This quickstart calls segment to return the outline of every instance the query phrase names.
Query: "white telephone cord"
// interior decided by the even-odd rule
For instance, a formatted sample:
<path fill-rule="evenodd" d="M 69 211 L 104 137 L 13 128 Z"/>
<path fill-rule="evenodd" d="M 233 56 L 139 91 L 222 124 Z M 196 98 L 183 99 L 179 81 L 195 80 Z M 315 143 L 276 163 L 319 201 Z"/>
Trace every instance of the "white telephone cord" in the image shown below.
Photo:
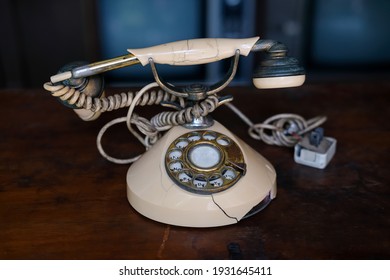
<path fill-rule="evenodd" d="M 323 124 L 328 119 L 324 116 L 318 116 L 309 120 L 305 120 L 302 116 L 294 114 L 286 113 L 275 115 L 267 119 L 262 123 L 254 124 L 247 116 L 231 103 L 224 104 L 235 113 L 249 126 L 248 133 L 251 137 L 257 140 L 261 140 L 267 144 L 280 146 L 293 147 L 302 137 L 306 133 L 313 130 Z"/>
<path fill-rule="evenodd" d="M 248 133 L 254 139 L 261 140 L 267 144 L 272 145 L 292 147 L 301 139 L 303 135 L 324 123 L 326 120 L 326 116 L 320 116 L 307 120 L 300 116 L 295 114 L 278 114 L 267 119 L 262 123 L 253 123 L 247 116 L 231 103 L 219 101 L 216 95 L 210 95 L 204 100 L 194 106 L 186 107 L 184 99 L 165 92 L 161 90 L 157 91 L 150 91 L 153 87 L 158 87 L 158 84 L 154 82 L 147 85 L 134 95 L 132 92 L 117 94 L 108 97 L 96 98 L 92 98 L 72 88 L 62 85 L 54 85 L 49 82 L 44 84 L 44 88 L 52 93 L 52 95 L 77 107 L 86 109 L 96 112 L 102 112 L 109 111 L 125 107 L 129 107 L 128 112 L 126 117 L 117 118 L 104 125 L 99 132 L 97 138 L 97 147 L 101 155 L 109 161 L 118 164 L 129 164 L 137 160 L 141 155 L 126 159 L 121 159 L 115 158 L 107 154 L 104 150 L 101 143 L 102 138 L 106 131 L 113 125 L 125 122 L 130 132 L 144 145 L 147 151 L 160 137 L 160 132 L 167 130 L 176 125 L 181 125 L 190 122 L 195 117 L 205 116 L 216 109 L 219 105 L 224 104 L 236 114 L 249 126 Z M 162 112 L 154 116 L 150 121 L 133 113 L 135 106 L 153 105 L 157 105 L 163 102 L 173 102 L 177 100 L 179 103 L 176 108 L 183 109 L 176 111 L 170 111 Z M 144 136 L 141 136 L 132 126 L 133 123 Z"/>
<path fill-rule="evenodd" d="M 100 153 L 103 157 L 112 162 L 118 164 L 128 164 L 137 160 L 141 155 L 126 159 L 120 159 L 109 156 L 104 150 L 101 143 L 101 139 L 108 128 L 115 124 L 126 122 L 128 129 L 144 146 L 147 151 L 160 137 L 159 132 L 169 130 L 172 126 L 185 124 L 191 121 L 194 117 L 198 118 L 201 116 L 205 116 L 216 109 L 221 104 L 216 95 L 211 95 L 199 103 L 175 112 L 168 111 L 157 114 L 152 118 L 150 122 L 146 119 L 138 116 L 133 113 L 135 107 L 139 99 L 149 90 L 154 87 L 158 87 L 158 84 L 154 82 L 147 85 L 138 92 L 134 98 L 133 102 L 130 106 L 126 117 L 118 118 L 107 123 L 99 132 L 97 138 L 97 146 Z M 137 128 L 146 136 L 142 137 L 137 131 L 132 128 L 131 124 L 136 124 Z"/>
<path fill-rule="evenodd" d="M 261 140 L 270 145 L 274 145 L 292 147 L 299 141 L 304 134 L 318 127 L 326 121 L 326 117 L 320 116 L 307 120 L 300 116 L 295 114 L 278 114 L 267 119 L 262 123 L 255 124 L 243 113 L 231 103 L 224 104 L 235 113 L 249 126 L 248 133 L 251 137 L 257 140 Z M 143 138 L 135 132 L 130 125 L 135 104 L 129 108 L 127 117 L 115 119 L 104 126 L 100 131 L 97 138 L 97 144 L 99 151 L 103 157 L 112 162 L 119 164 L 128 164 L 137 160 L 141 155 L 128 159 L 120 159 L 114 158 L 105 153 L 104 149 L 102 148 L 101 141 L 103 135 L 109 127 L 117 123 L 126 122 L 129 129 L 143 144 L 147 151 L 159 138 L 159 134 L 152 137 L 145 132 L 145 138 Z M 141 95 L 151 87 L 156 86 L 154 82 L 141 90 L 135 98 L 140 98 Z M 161 131 L 170 129 L 173 125 L 158 129 Z"/>
<path fill-rule="evenodd" d="M 157 141 L 160 137 L 159 132 L 167 130 L 176 125 L 180 125 L 191 122 L 195 118 L 199 118 L 207 115 L 226 101 L 220 101 L 216 95 L 210 95 L 204 100 L 191 106 L 186 106 L 185 99 L 160 90 L 158 92 L 149 90 L 155 87 L 159 87 L 157 83 L 151 83 L 142 88 L 136 95 L 132 92 L 117 94 L 107 97 L 93 98 L 73 88 L 61 84 L 57 85 L 48 82 L 43 85 L 46 90 L 50 91 L 53 96 L 57 97 L 66 102 L 77 107 L 89 110 L 93 112 L 102 112 L 109 111 L 125 107 L 130 107 L 126 117 L 118 118 L 111 121 L 101 128 L 97 138 L 97 146 L 99 151 L 103 157 L 112 162 L 119 164 L 128 164 L 137 160 L 139 156 L 127 159 L 119 159 L 109 156 L 104 150 L 101 144 L 101 139 L 108 128 L 115 124 L 126 122 L 128 129 L 147 149 Z M 170 111 L 162 112 L 154 116 L 150 121 L 133 113 L 135 106 L 154 105 L 160 105 L 163 101 L 170 104 L 179 111 Z M 141 136 L 132 126 L 132 124 L 136 125 L 139 131 L 146 136 Z M 178 100 L 177 105 L 172 102 Z"/>
<path fill-rule="evenodd" d="M 57 97 L 63 101 L 78 108 L 82 108 L 96 112 L 105 112 L 127 107 L 134 103 L 134 95 L 137 94 L 131 91 L 125 93 L 116 94 L 106 97 L 94 97 L 88 96 L 84 93 L 74 88 L 60 84 L 53 84 L 50 82 L 46 82 L 43 86 L 46 90 L 50 92 L 52 96 Z M 158 105 L 162 102 L 173 102 L 178 101 L 183 108 L 185 106 L 185 102 L 183 98 L 177 97 L 161 90 L 156 91 L 148 91 L 141 95 L 142 97 L 137 100 L 136 105 L 144 106 L 147 105 Z"/>

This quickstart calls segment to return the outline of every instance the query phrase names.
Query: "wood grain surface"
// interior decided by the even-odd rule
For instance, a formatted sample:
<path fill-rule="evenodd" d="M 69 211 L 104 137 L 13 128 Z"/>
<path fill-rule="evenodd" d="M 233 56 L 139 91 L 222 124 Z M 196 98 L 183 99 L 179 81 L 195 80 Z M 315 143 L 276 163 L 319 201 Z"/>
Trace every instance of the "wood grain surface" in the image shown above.
<path fill-rule="evenodd" d="M 83 122 L 69 109 L 63 106 L 42 89 L 1 90 L 2 103 L 0 129 L 0 259 L 227 259 L 232 258 L 255 259 L 390 259 L 390 183 L 389 158 L 390 152 L 389 111 L 390 81 L 374 83 L 329 83 L 309 84 L 299 88 L 272 90 L 259 92 L 254 88 L 234 87 L 226 89 L 224 93 L 234 95 L 234 103 L 255 122 L 260 122 L 273 115 L 290 112 L 308 118 L 325 114 L 329 120 L 324 124 L 325 134 L 338 140 L 336 154 L 326 169 L 322 170 L 300 165 L 293 162 L 293 149 L 270 146 L 248 137 L 246 125 L 226 107 L 218 108 L 212 116 L 267 158 L 277 170 L 278 196 L 263 212 L 234 225 L 217 228 L 188 228 L 166 225 L 145 218 L 132 209 L 127 200 L 125 178 L 128 166 L 112 164 L 101 157 L 96 148 L 96 137 L 99 130 L 109 120 L 126 114 L 126 109 L 105 114 L 93 122 Z M 125 125 L 116 125 L 103 139 L 103 144 L 111 155 L 125 158 L 143 152 L 143 148 L 127 131 Z M 161 109 L 156 107 L 135 109 L 142 115 L 151 116 Z M 107 94 L 117 93 L 119 89 L 109 88 Z"/>

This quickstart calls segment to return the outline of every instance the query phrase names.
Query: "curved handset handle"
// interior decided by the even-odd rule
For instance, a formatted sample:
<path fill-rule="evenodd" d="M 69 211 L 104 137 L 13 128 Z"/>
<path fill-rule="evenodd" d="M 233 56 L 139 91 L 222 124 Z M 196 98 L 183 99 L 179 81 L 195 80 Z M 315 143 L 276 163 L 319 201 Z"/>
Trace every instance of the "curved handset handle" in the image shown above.
<path fill-rule="evenodd" d="M 150 58 L 152 58 L 154 63 L 160 64 L 179 65 L 194 65 L 210 63 L 234 56 L 236 51 L 239 50 L 241 55 L 247 56 L 256 42 L 259 40 L 259 37 L 252 37 L 254 38 L 238 39 L 210 38 L 208 39 L 195 39 L 173 42 L 146 48 L 136 49 L 128 49 L 128 52 L 134 55 L 140 62 L 144 66 L 149 63 Z"/>
<path fill-rule="evenodd" d="M 73 78 L 81 78 L 91 76 L 111 70 L 128 66 L 139 63 L 144 66 L 148 64 L 151 57 L 155 63 L 159 64 L 182 65 L 182 66 L 189 65 L 203 64 L 217 61 L 234 56 L 236 51 L 239 50 L 241 55 L 247 56 L 256 42 L 259 40 L 259 37 L 240 39 L 211 38 L 184 40 L 155 46 L 146 48 L 134 49 L 128 49 L 130 54 L 103 61 L 98 62 L 74 68 L 70 71 L 60 73 L 51 77 L 51 82 L 56 83 Z"/>

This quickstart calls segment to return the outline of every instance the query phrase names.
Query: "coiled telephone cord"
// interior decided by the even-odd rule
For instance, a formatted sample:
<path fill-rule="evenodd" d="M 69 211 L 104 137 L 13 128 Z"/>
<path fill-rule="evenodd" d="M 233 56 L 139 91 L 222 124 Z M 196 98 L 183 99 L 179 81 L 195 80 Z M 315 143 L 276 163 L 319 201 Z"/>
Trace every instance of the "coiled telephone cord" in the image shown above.
<path fill-rule="evenodd" d="M 53 84 L 50 82 L 46 82 L 43 87 L 48 91 L 51 92 L 52 96 L 57 97 L 70 105 L 74 105 L 75 107 L 90 110 L 94 112 L 103 112 L 110 111 L 130 106 L 134 102 L 134 97 L 137 92 L 130 91 L 126 93 L 122 92 L 122 93 L 106 97 L 94 97 L 88 96 L 84 93 L 74 88 L 60 84 Z M 136 105 L 142 106 L 149 105 L 157 105 L 163 102 L 174 102 L 178 100 L 181 106 L 184 106 L 184 99 L 160 90 L 156 91 L 148 91 L 143 94 L 142 98 L 138 99 Z"/>
<path fill-rule="evenodd" d="M 129 131 L 144 145 L 147 151 L 160 137 L 160 132 L 167 130 L 174 126 L 192 122 L 194 118 L 198 118 L 206 116 L 213 111 L 224 102 L 220 102 L 216 95 L 210 95 L 205 100 L 188 107 L 184 99 L 161 90 L 155 91 L 150 91 L 153 87 L 158 87 L 157 83 L 148 84 L 135 94 L 132 92 L 116 94 L 108 97 L 93 98 L 84 94 L 76 89 L 63 85 L 55 85 L 48 82 L 43 85 L 53 96 L 57 97 L 66 102 L 77 107 L 89 110 L 93 112 L 103 112 L 115 110 L 120 108 L 129 107 L 127 116 L 115 119 L 107 123 L 100 131 L 97 137 L 97 146 L 99 151 L 103 157 L 112 162 L 119 164 L 128 164 L 137 160 L 139 156 L 127 159 L 120 159 L 109 156 L 104 150 L 101 144 L 101 140 L 104 134 L 111 126 L 119 123 L 126 122 Z M 150 121 L 134 113 L 135 106 L 156 105 L 161 104 L 178 109 L 178 111 L 167 111 L 159 113 L 153 117 Z M 144 136 L 140 135 L 132 126 L 133 123 Z"/>

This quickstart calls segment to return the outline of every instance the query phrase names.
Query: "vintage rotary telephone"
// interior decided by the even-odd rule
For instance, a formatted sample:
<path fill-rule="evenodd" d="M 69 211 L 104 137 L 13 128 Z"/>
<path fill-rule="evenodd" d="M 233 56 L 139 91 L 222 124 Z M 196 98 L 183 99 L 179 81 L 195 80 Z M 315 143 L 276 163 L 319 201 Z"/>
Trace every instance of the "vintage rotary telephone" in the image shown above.
<path fill-rule="evenodd" d="M 225 104 L 242 117 L 250 126 L 251 136 L 273 144 L 293 146 L 297 141 L 292 134 L 303 136 L 324 122 L 326 118 L 316 118 L 305 122 L 300 116 L 288 115 L 281 119 L 277 117 L 262 126 L 254 125 L 235 107 L 229 103 L 233 98 L 218 95 L 232 80 L 236 72 L 240 55 L 246 56 L 251 52 L 262 52 L 267 55 L 253 75 L 253 84 L 260 89 L 301 86 L 306 78 L 303 68 L 299 66 L 297 60 L 286 55 L 287 49 L 283 44 L 270 40 L 263 40 L 255 37 L 244 39 L 196 39 L 174 42 L 142 49 L 129 49 L 129 54 L 108 60 L 86 65 L 75 63 L 65 66 L 43 86 L 62 102 L 73 109 L 84 120 L 94 120 L 103 112 L 125 107 L 129 107 L 127 117 L 115 119 L 104 126 L 98 135 L 98 149 L 105 158 L 116 163 L 132 163 L 127 174 L 127 197 L 133 208 L 146 217 L 164 223 L 182 226 L 199 227 L 221 226 L 235 223 L 260 211 L 276 196 L 276 174 L 272 164 L 219 123 L 208 115 L 219 106 Z M 231 65 L 224 79 L 211 86 L 195 85 L 184 87 L 178 87 L 164 81 L 160 76 L 156 68 L 156 64 L 166 64 L 183 66 L 215 62 L 227 58 L 231 58 Z M 105 97 L 103 81 L 99 73 L 139 63 L 144 65 L 150 64 L 156 82 L 147 85 L 135 94 L 131 92 Z M 148 151 L 141 156 L 126 160 L 112 158 L 105 152 L 100 143 L 102 136 L 110 126 L 125 121 L 128 128 L 145 146 Z M 171 109 L 155 115 L 150 121 L 133 113 L 135 106 L 160 104 Z M 274 129 L 273 133 L 265 133 L 263 129 Z M 160 87 L 159 91 L 150 91 L 155 87 Z M 168 130 L 161 138 L 162 132 Z"/>

